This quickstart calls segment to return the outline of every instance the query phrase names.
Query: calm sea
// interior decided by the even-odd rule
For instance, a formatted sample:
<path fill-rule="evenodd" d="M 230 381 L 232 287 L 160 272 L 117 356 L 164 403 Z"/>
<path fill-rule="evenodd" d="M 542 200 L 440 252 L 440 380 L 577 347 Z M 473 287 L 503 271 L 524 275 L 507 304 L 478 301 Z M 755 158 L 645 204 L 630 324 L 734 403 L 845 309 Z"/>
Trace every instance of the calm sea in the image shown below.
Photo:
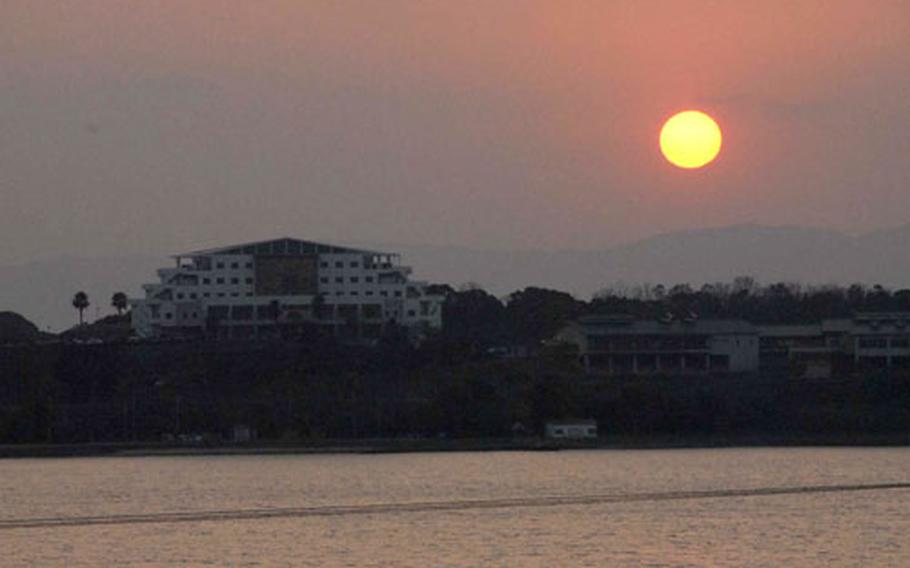
<path fill-rule="evenodd" d="M 800 449 L 763 449 L 451 453 L 429 454 L 105 458 L 0 461 L 0 566 L 71 567 L 146 566 L 910 566 L 910 449 Z"/>

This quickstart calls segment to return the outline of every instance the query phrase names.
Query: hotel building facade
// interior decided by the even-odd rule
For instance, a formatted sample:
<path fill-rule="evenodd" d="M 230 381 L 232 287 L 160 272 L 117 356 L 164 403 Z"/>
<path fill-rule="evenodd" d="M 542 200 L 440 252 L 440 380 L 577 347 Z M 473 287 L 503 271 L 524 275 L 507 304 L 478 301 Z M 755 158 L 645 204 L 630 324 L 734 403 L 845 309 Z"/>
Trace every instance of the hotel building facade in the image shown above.
<path fill-rule="evenodd" d="M 410 337 L 418 339 L 441 327 L 442 296 L 428 293 L 426 282 L 410 280 L 411 268 L 401 264 L 399 254 L 344 247 L 290 238 L 282 238 L 183 253 L 174 256 L 175 265 L 157 270 L 159 282 L 144 284 L 145 298 L 131 300 L 133 329 L 137 336 L 144 338 L 207 336 L 234 339 L 277 337 L 313 326 L 346 340 L 371 342 L 377 340 L 389 326 L 396 325 L 406 329 Z"/>

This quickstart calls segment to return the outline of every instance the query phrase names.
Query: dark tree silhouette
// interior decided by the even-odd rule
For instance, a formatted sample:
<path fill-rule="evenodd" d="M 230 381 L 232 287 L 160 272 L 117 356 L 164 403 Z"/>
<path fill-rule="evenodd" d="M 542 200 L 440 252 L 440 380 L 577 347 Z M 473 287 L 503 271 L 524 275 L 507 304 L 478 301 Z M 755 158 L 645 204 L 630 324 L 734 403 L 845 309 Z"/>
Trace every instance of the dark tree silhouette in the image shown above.
<path fill-rule="evenodd" d="M 504 306 L 497 298 L 478 288 L 468 288 L 448 294 L 443 305 L 443 333 L 447 338 L 486 346 L 500 344 L 507 334 Z"/>
<path fill-rule="evenodd" d="M 511 341 L 531 346 L 537 345 L 542 341 L 553 337 L 565 324 L 583 313 L 585 304 L 576 300 L 568 293 L 536 287 L 528 287 L 523 290 L 514 292 L 508 296 L 503 316 L 504 316 Z"/>
<path fill-rule="evenodd" d="M 269 306 L 269 313 L 276 328 L 279 324 L 281 318 L 282 306 L 280 301 L 276 299 L 270 301 Z"/>
<path fill-rule="evenodd" d="M 312 313 L 313 317 L 317 320 L 322 320 L 325 316 L 325 310 L 326 306 L 324 294 L 320 293 L 316 294 L 312 301 L 311 305 Z"/>
<path fill-rule="evenodd" d="M 84 318 L 83 316 L 84 310 L 88 308 L 90 304 L 88 296 L 84 291 L 78 291 L 74 296 L 72 300 L 72 304 L 75 309 L 78 310 L 79 316 L 79 324 L 80 326 L 84 324 Z"/>
<path fill-rule="evenodd" d="M 123 311 L 127 308 L 128 304 L 128 299 L 125 293 L 121 292 L 117 292 L 113 294 L 111 300 L 111 304 L 117 311 L 118 315 L 122 315 Z"/>

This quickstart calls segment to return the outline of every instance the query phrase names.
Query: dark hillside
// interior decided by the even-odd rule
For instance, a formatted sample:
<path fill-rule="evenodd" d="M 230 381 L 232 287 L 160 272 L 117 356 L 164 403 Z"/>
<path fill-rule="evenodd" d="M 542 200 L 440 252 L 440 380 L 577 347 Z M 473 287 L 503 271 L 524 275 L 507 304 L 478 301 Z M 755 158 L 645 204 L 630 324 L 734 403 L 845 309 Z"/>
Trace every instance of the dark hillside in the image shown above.
<path fill-rule="evenodd" d="M 31 342 L 37 340 L 41 335 L 37 327 L 25 318 L 17 313 L 8 311 L 0 312 L 0 344 L 10 343 Z"/>

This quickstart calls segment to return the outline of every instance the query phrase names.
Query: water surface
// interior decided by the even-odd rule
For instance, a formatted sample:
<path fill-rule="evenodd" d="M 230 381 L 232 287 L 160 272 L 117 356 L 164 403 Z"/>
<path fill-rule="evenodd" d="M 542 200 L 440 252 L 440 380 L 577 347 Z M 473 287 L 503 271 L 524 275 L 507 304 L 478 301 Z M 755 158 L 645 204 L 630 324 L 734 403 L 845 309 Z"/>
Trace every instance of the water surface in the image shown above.
<path fill-rule="evenodd" d="M 371 455 L 229 456 L 0 460 L 0 566 L 466 566 L 908 566 L 910 560 L 910 488 L 881 485 L 910 483 L 910 449 L 798 449 L 769 449 L 451 453 Z"/>

